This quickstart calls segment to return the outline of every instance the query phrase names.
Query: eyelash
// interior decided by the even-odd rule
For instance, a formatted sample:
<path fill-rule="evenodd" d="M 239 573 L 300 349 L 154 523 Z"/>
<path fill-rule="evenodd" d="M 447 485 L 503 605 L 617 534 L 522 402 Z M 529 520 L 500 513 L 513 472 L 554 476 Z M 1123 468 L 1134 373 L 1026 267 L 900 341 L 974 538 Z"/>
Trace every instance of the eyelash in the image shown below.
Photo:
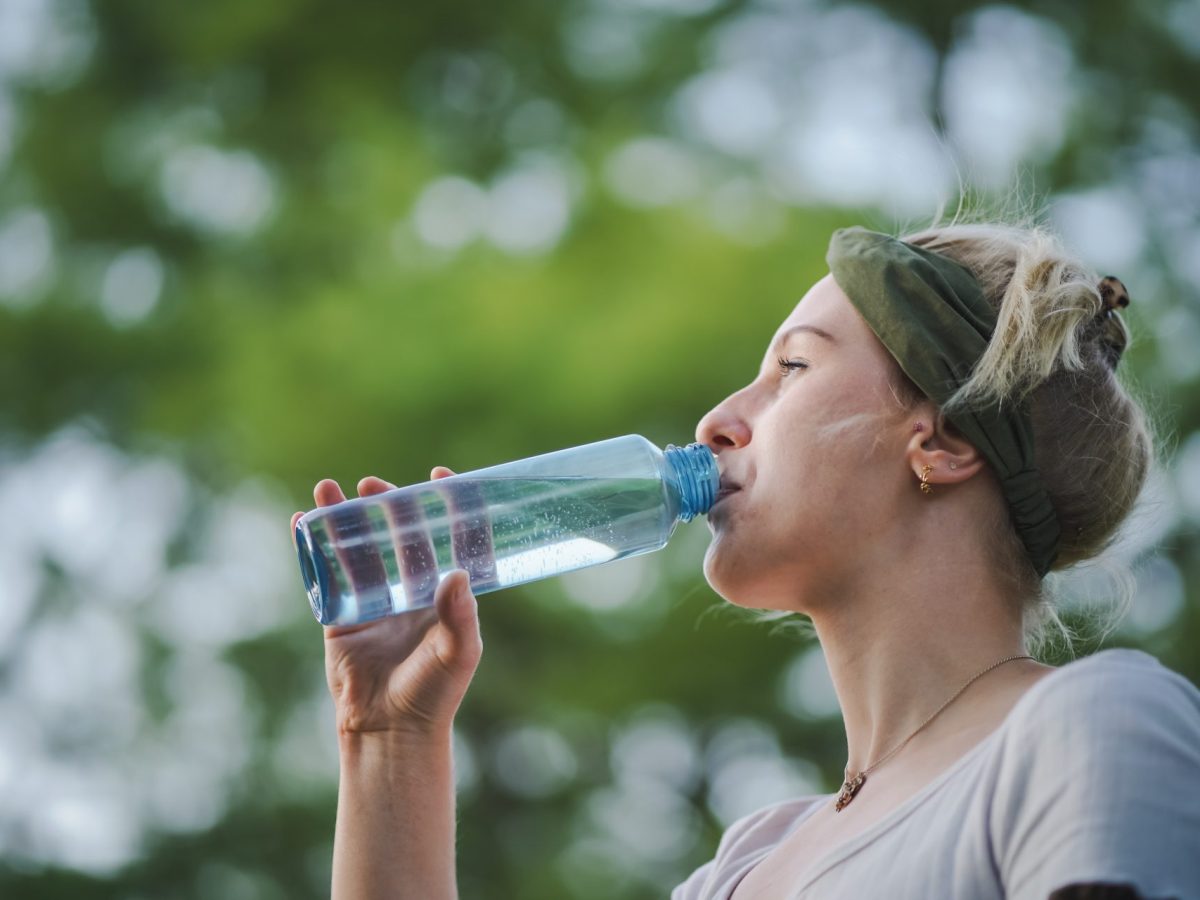
<path fill-rule="evenodd" d="M 782 356 L 776 359 L 782 376 L 785 377 L 794 369 L 807 369 L 809 365 L 805 362 L 797 360 L 788 360 Z"/>

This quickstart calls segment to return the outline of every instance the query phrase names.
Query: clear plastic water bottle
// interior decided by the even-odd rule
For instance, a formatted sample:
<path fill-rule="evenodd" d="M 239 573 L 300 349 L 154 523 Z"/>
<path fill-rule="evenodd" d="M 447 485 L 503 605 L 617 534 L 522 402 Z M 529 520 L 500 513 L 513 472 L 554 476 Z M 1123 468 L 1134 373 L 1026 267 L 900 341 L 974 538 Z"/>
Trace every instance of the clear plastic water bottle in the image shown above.
<path fill-rule="evenodd" d="M 307 512 L 296 524 L 296 539 L 303 578 L 313 612 L 322 624 L 353 624 L 432 605 L 436 586 L 455 567 L 468 571 L 473 593 L 479 594 L 662 548 L 678 525 L 710 510 L 720 487 L 716 459 L 703 443 L 661 450 L 642 436 L 628 435 L 338 503 Z"/>

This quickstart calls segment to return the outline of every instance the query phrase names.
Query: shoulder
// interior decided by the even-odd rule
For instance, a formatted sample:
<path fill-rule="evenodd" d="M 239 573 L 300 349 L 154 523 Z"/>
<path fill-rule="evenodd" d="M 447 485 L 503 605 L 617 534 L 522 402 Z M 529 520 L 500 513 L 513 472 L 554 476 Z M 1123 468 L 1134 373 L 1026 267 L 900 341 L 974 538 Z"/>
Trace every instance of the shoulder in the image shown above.
<path fill-rule="evenodd" d="M 1057 749 L 1105 735 L 1143 733 L 1180 736 L 1200 734 L 1200 692 L 1185 677 L 1169 669 L 1148 654 L 1137 650 L 1110 649 L 1070 663 L 1044 677 L 1025 694 L 1014 708 L 1006 724 L 1010 739 L 1034 746 L 1052 740 Z"/>
<path fill-rule="evenodd" d="M 1013 709 L 1003 729 L 1001 783 L 1018 797 L 1028 790 L 1060 789 L 1066 777 L 1083 783 L 1094 791 L 1111 792 L 1114 780 L 1132 787 L 1155 779 L 1168 771 L 1200 778 L 1200 691 L 1185 678 L 1141 651 L 1113 649 L 1071 663 L 1047 675 L 1027 692 Z"/>
<path fill-rule="evenodd" d="M 1193 852 L 1200 835 L 1200 693 L 1188 680 L 1139 651 L 1108 650 L 1064 666 L 1043 678 L 1020 699 L 1003 727 L 989 809 L 989 828 L 994 856 L 1008 896 L 1044 898 L 1063 884 L 1108 882 L 1133 884 L 1157 897 L 1200 878 L 1200 857 Z"/>

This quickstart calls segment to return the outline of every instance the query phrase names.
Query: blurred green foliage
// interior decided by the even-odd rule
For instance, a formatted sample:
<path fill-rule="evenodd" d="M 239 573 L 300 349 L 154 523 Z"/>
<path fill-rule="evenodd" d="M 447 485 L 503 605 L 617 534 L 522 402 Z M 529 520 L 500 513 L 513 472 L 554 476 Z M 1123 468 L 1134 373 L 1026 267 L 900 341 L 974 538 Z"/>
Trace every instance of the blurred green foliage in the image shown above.
<path fill-rule="evenodd" d="M 727 57 L 737 28 L 773 15 L 817 34 L 843 12 L 861 45 L 898 33 L 929 60 L 929 78 L 894 75 L 936 140 L 953 143 L 951 56 L 1004 10 L 1058 48 L 1071 94 L 1054 140 L 1023 150 L 1008 181 L 1041 198 L 1108 190 L 1139 199 L 1131 256 L 1135 345 L 1126 363 L 1160 420 L 1169 454 L 1150 592 L 1162 613 L 1106 642 L 1144 647 L 1195 681 L 1200 678 L 1196 480 L 1200 475 L 1194 335 L 1198 336 L 1200 25 L 1189 3 L 882 3 L 862 5 L 636 0 L 330 6 L 313 2 L 0 2 L 37 40 L 0 42 L 0 132 L 0 462 L 12 476 L 68 425 L 131 460 L 166 459 L 187 476 L 187 500 L 164 552 L 168 575 L 205 558 L 197 534 L 220 499 L 256 485 L 282 532 L 319 477 L 419 482 L 439 463 L 461 471 L 629 432 L 682 444 L 707 408 L 751 378 L 772 330 L 820 275 L 829 231 L 854 222 L 889 228 L 933 214 L 890 210 L 884 199 L 773 198 L 762 161 L 705 144 L 680 114 L 680 88 Z M 594 581 L 543 583 L 487 597 L 482 604 L 485 658 L 460 718 L 474 772 L 460 796 L 459 871 L 464 898 L 655 897 L 711 856 L 730 802 L 712 799 L 723 758 L 782 749 L 795 783 L 831 790 L 845 759 L 836 716 L 798 713 L 783 698 L 808 645 L 706 611 L 719 603 L 698 572 L 702 523 L 636 570 L 630 602 L 608 599 Z M 313 729 L 309 778 L 279 764 L 295 710 L 318 704 L 323 687 L 320 639 L 293 573 L 273 587 L 286 613 L 273 626 L 217 647 L 243 687 L 234 726 L 248 750 L 214 797 L 220 813 L 202 827 L 134 827 L 137 853 L 74 866 L 53 834 L 67 819 L 41 818 L 35 803 L 0 816 L 0 896 L 54 898 L 320 897 L 326 894 L 337 772 Z M 171 674 L 188 647 L 153 624 L 159 598 L 152 584 L 124 619 L 138 643 L 136 697 L 146 729 L 165 727 L 182 703 Z M 40 627 L 89 604 L 90 585 L 45 553 L 35 605 L 19 614 L 0 663 L 0 685 L 11 694 Z M 692 192 L 640 203 L 613 172 L 622 147 L 646 135 L 675 142 L 698 172 Z M 634 803 L 616 761 L 621 737 L 647 716 L 667 734 L 658 787 Z M 56 724 L 30 712 L 42 738 L 0 746 L 0 774 L 56 756 L 85 779 L 110 748 L 56 743 Z M 456 216 L 490 208 L 493 220 L 460 240 L 457 220 L 420 224 L 431 183 L 455 175 Z M 712 198 L 727 183 L 767 196 L 740 235 Z M 501 770 L 521 754 L 563 777 L 523 788 Z M 683 836 L 642 857 L 619 838 L 656 825 Z M 1009 98 L 1017 119 L 1037 120 L 1046 98 L 1036 82 Z M 968 156 L 965 187 L 990 201 L 1003 200 L 1003 186 L 975 183 Z M 800 107 L 835 89 L 833 82 L 797 87 Z"/>

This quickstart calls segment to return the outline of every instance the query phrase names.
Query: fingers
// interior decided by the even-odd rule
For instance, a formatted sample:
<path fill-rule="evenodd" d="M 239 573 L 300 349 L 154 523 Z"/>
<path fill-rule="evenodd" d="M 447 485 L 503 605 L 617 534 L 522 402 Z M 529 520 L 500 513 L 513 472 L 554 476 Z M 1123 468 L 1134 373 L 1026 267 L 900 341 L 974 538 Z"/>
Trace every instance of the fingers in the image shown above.
<path fill-rule="evenodd" d="M 332 479 L 323 479 L 314 487 L 314 499 L 318 506 L 327 506 L 343 502 L 346 498 L 338 482 Z"/>
<path fill-rule="evenodd" d="M 329 506 L 343 501 L 345 497 L 338 483 L 332 479 L 323 479 L 314 486 L 314 499 L 318 506 Z M 297 522 L 302 516 L 304 512 L 297 512 L 292 515 L 289 529 L 294 547 L 296 543 L 295 531 Z"/>
<path fill-rule="evenodd" d="M 439 635 L 438 655 L 447 666 L 473 670 L 478 663 L 482 650 L 477 601 L 471 590 L 468 573 L 462 569 L 456 569 L 447 576 L 438 587 L 435 596 L 435 605 L 439 622 L 444 626 Z"/>
<path fill-rule="evenodd" d="M 358 496 L 366 496 L 382 493 L 397 488 L 393 484 L 375 476 L 366 476 L 357 483 Z"/>
<path fill-rule="evenodd" d="M 333 479 L 323 479 L 314 487 L 314 498 L 319 506 L 326 506 L 345 501 L 346 497 L 337 481 Z M 365 496 L 376 494 L 395 489 L 395 485 L 376 476 L 366 476 L 357 483 L 358 496 Z M 438 466 L 431 471 L 432 480 L 448 477 L 456 473 L 446 467 Z"/>
<path fill-rule="evenodd" d="M 302 516 L 304 512 L 297 511 L 292 515 L 290 523 L 289 532 L 292 538 L 294 548 L 296 545 L 296 539 L 295 532 L 297 523 Z"/>

